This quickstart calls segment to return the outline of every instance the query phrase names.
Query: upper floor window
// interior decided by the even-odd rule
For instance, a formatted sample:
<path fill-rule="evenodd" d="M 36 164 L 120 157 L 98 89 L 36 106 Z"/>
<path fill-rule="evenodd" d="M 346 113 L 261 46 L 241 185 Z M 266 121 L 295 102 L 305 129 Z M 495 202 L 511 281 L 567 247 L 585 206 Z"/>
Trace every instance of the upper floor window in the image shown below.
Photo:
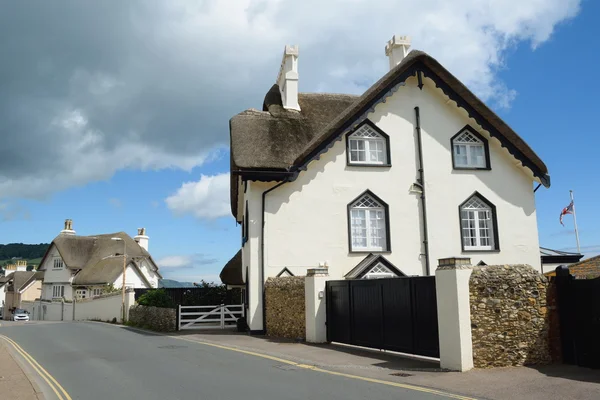
<path fill-rule="evenodd" d="M 475 194 L 460 206 L 461 232 L 463 250 L 467 251 L 498 250 L 497 242 L 497 224 L 494 206 L 478 194 Z"/>
<path fill-rule="evenodd" d="M 58 258 L 55 258 L 54 261 L 53 269 L 62 269 L 64 265 L 62 259 Z"/>
<path fill-rule="evenodd" d="M 359 128 L 347 135 L 347 155 L 348 164 L 353 165 L 381 165 L 386 166 L 390 164 L 389 151 L 389 137 L 369 121 L 365 121 Z"/>
<path fill-rule="evenodd" d="M 489 169 L 489 152 L 487 140 L 478 133 L 469 127 L 466 127 L 451 139 L 453 155 L 453 167 L 456 168 L 479 169 Z"/>
<path fill-rule="evenodd" d="M 389 251 L 389 223 L 387 209 L 387 204 L 368 191 L 349 204 L 350 251 Z"/>

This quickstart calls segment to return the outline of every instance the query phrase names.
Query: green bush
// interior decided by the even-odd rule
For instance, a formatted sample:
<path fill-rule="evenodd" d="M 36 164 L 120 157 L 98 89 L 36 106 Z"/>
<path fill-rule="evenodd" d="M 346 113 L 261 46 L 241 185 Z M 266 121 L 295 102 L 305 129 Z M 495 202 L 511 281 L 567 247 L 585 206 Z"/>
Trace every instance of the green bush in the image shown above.
<path fill-rule="evenodd" d="M 145 306 L 151 306 L 165 308 L 173 308 L 176 306 L 172 300 L 168 295 L 165 290 L 161 289 L 155 289 L 147 292 L 140 296 L 138 300 L 138 304 Z"/>

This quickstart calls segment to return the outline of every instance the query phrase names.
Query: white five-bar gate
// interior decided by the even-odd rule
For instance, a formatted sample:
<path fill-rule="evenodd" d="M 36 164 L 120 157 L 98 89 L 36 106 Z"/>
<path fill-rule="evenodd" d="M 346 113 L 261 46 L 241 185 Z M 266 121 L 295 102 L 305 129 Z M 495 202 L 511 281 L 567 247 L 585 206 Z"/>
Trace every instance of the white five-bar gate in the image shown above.
<path fill-rule="evenodd" d="M 179 305 L 178 314 L 178 330 L 201 329 L 224 329 L 228 327 L 236 327 L 236 321 L 240 318 L 244 316 L 244 304 L 234 305 L 227 305 L 222 304 L 218 305 L 198 306 L 183 306 Z"/>

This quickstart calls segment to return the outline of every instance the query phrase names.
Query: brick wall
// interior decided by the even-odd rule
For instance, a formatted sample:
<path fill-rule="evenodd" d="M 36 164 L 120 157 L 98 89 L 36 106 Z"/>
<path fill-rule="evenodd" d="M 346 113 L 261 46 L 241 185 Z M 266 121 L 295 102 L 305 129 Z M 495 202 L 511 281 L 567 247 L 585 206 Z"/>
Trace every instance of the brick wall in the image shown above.
<path fill-rule="evenodd" d="M 278 277 L 276 278 L 269 278 L 265 284 L 266 326 L 266 334 L 270 336 L 294 339 L 305 339 L 305 277 Z"/>

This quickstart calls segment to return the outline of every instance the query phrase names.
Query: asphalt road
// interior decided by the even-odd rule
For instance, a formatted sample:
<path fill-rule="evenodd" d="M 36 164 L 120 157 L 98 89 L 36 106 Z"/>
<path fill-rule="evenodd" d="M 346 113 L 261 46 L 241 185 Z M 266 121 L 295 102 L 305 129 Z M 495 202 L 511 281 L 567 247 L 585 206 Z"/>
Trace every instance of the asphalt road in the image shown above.
<path fill-rule="evenodd" d="M 447 397 L 438 395 L 327 374 L 251 355 L 159 335 L 147 334 L 108 324 L 74 322 L 70 323 L 35 323 L 16 325 L 3 324 L 0 328 L 0 333 L 14 340 L 57 380 L 66 390 L 73 399 L 221 399 L 300 400 L 313 399 L 326 400 L 330 399 L 351 400 L 355 399 L 386 400 L 392 399 L 439 400 Z"/>

